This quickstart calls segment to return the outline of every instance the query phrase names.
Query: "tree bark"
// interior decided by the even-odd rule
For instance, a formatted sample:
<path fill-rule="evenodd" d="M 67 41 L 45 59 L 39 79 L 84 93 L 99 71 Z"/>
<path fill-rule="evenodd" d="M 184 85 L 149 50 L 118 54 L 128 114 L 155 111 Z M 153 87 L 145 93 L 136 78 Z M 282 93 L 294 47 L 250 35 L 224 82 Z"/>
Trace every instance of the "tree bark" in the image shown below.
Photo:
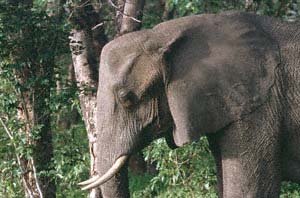
<path fill-rule="evenodd" d="M 160 0 L 160 4 L 162 8 L 163 12 L 162 13 L 162 20 L 165 21 L 169 20 L 174 18 L 175 10 L 175 6 L 172 7 L 172 9 L 166 0 Z"/>
<path fill-rule="evenodd" d="M 44 191 L 41 186 L 47 186 L 42 184 L 38 177 L 36 177 L 37 171 L 36 164 L 39 164 L 39 161 L 35 163 L 37 156 L 32 156 L 29 158 L 22 155 L 19 157 L 17 157 L 20 167 L 23 172 L 22 177 L 22 183 L 26 197 L 35 198 L 39 198 L 44 197 Z M 35 91 L 23 91 L 16 94 L 20 101 L 18 109 L 18 115 L 17 117 L 19 121 L 26 124 L 18 131 L 21 133 L 25 133 L 27 142 L 25 143 L 29 146 L 37 146 L 38 142 L 37 141 L 33 141 L 31 132 L 33 128 L 34 122 L 34 118 L 36 114 L 34 112 L 33 101 L 31 98 L 33 97 Z M 29 75 L 23 70 L 14 72 L 19 83 L 25 84 L 29 77 Z M 52 158 L 53 151 L 49 151 L 49 155 L 47 154 L 48 157 Z M 44 161 L 48 164 L 49 160 Z M 47 181 L 45 177 L 43 181 Z M 22 75 L 22 73 L 26 74 L 28 75 Z M 40 143 L 40 149 L 42 146 Z M 39 102 L 39 99 L 36 100 Z M 35 153 L 35 151 L 32 152 Z M 55 190 L 55 185 L 54 188 Z"/>
<path fill-rule="evenodd" d="M 143 11 L 145 2 L 145 0 L 119 0 L 118 3 L 119 1 L 120 10 L 119 10 L 117 15 L 119 15 L 118 23 L 118 27 L 121 27 L 119 28 L 117 36 L 120 36 L 127 33 L 139 30 L 140 29 L 142 24 L 141 21 L 143 15 Z"/>
<path fill-rule="evenodd" d="M 96 160 L 96 156 L 94 152 L 96 149 L 96 143 L 95 112 L 97 102 L 96 100 L 97 80 L 93 75 L 97 72 L 91 64 L 90 55 L 91 55 L 89 50 L 93 48 L 91 34 L 83 30 L 73 30 L 71 34 L 71 40 L 70 45 L 72 49 L 72 54 L 73 64 L 75 71 L 76 80 L 79 91 L 79 97 L 82 114 L 83 118 L 86 128 L 88 136 L 89 144 L 89 148 L 91 160 L 90 170 L 92 176 L 97 174 L 95 164 Z M 96 197 L 98 196 L 92 195 L 89 197 Z M 95 194 L 95 189 L 93 194 Z"/>
<path fill-rule="evenodd" d="M 245 0 L 245 10 L 249 12 L 254 12 L 254 13 L 259 9 L 261 2 L 262 1 L 252 0 Z"/>
<path fill-rule="evenodd" d="M 103 46 L 108 42 L 103 28 L 100 24 L 102 23 L 100 15 L 100 10 L 97 10 L 98 7 L 89 5 L 80 7 L 79 4 L 74 6 L 73 16 L 70 20 L 75 28 L 71 31 L 70 40 L 70 46 L 72 54 L 72 57 L 75 74 L 76 83 L 79 90 L 79 97 L 82 114 L 87 132 L 89 143 L 90 159 L 91 157 L 90 172 L 91 176 L 97 175 L 96 162 L 96 157 L 97 137 L 95 125 L 96 105 L 97 104 L 96 97 L 98 82 L 98 73 L 99 57 Z M 91 191 L 89 197 L 92 198 L 102 198 L 100 188 L 96 188 Z M 81 4 L 85 2 L 80 2 Z"/>

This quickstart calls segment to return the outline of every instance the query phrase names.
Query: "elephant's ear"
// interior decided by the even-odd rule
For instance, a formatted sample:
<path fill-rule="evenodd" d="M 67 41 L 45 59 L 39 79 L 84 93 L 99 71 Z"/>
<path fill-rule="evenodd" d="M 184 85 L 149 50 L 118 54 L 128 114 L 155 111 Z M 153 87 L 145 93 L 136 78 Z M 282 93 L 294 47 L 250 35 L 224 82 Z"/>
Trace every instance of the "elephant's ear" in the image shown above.
<path fill-rule="evenodd" d="M 246 24 L 237 24 L 233 25 L 229 24 L 220 32 L 216 30 L 212 29 L 206 33 L 195 28 L 185 32 L 185 40 L 175 47 L 173 43 L 168 53 L 166 53 L 166 58 L 169 69 L 169 81 L 166 87 L 166 92 L 169 108 L 175 125 L 173 133 L 174 141 L 178 147 L 183 145 L 183 144 L 198 140 L 200 136 L 206 133 L 213 133 L 242 118 L 253 111 L 266 102 L 275 80 L 275 74 L 276 68 L 280 63 L 279 49 L 277 43 L 264 32 L 258 28 Z"/>

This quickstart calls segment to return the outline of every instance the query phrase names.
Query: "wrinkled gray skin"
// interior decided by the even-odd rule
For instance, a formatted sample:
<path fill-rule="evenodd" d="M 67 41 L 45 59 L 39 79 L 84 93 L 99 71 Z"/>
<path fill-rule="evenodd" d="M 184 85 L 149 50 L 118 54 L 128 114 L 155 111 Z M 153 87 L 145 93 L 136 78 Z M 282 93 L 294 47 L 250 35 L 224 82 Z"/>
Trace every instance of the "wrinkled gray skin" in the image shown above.
<path fill-rule="evenodd" d="M 101 57 L 98 98 L 97 125 L 97 135 L 99 143 L 97 154 L 99 175 L 104 174 L 121 155 L 129 155 L 147 146 L 153 139 L 164 136 L 170 145 L 179 147 L 192 141 L 197 141 L 201 135 L 207 135 L 217 165 L 218 187 L 219 197 L 234 198 L 242 198 L 279 197 L 280 181 L 288 180 L 300 183 L 300 24 L 288 24 L 271 18 L 236 12 L 227 12 L 219 15 L 203 15 L 186 17 L 162 23 L 151 29 L 127 34 L 116 39 L 105 46 Z M 101 187 L 104 197 L 129 197 L 126 165 L 121 172 Z"/>

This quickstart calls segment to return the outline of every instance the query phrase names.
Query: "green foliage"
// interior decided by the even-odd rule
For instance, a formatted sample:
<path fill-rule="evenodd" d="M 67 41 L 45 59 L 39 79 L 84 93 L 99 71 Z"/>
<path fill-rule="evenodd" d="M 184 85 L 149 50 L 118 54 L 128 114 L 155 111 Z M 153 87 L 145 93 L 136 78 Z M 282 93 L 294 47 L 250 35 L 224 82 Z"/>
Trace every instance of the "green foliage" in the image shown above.
<path fill-rule="evenodd" d="M 84 197 L 89 193 L 85 191 L 81 191 L 77 184 L 79 182 L 84 180 L 89 177 L 90 160 L 89 151 L 88 140 L 86 136 L 86 130 L 78 112 L 80 112 L 80 106 L 78 96 L 78 91 L 75 85 L 70 83 L 67 78 L 68 77 L 67 70 L 65 65 L 70 64 L 69 61 L 61 57 L 61 62 L 59 62 L 57 74 L 57 80 L 62 83 L 60 90 L 52 89 L 51 102 L 50 106 L 52 111 L 52 129 L 55 131 L 53 139 L 54 149 L 54 157 L 53 161 L 55 168 L 54 178 L 56 182 L 57 190 L 56 194 L 58 198 L 73 197 Z"/>
<path fill-rule="evenodd" d="M 138 197 L 145 196 L 143 195 L 147 193 L 145 192 L 144 194 L 145 189 L 149 188 L 150 183 L 151 185 L 151 179 L 155 176 L 147 173 L 143 174 L 136 174 L 133 172 L 129 171 L 129 180 L 130 180 L 129 184 L 129 188 L 131 193 L 133 197 Z"/>
<path fill-rule="evenodd" d="M 11 131 L 14 139 L 10 139 L 7 133 L 1 125 L 0 132 L 0 157 L 1 161 L 0 166 L 0 194 L 10 195 L 6 197 L 23 197 L 23 190 L 20 186 L 20 176 L 22 173 L 22 171 L 17 163 L 15 153 L 21 156 L 26 156 L 28 159 L 32 152 L 31 148 L 27 144 L 27 139 L 24 133 L 16 133 L 24 124 L 16 121 L 15 119 L 16 115 L 17 99 L 14 93 L 14 88 L 12 82 L 6 78 L 0 77 L 0 113 L 1 119 Z"/>
<path fill-rule="evenodd" d="M 281 193 L 280 198 L 300 198 L 300 185 L 298 184 L 293 183 L 289 182 L 282 182 Z"/>
<path fill-rule="evenodd" d="M 71 126 L 71 129 L 55 133 L 54 141 L 55 143 L 54 159 L 56 183 L 58 188 L 57 191 L 57 198 L 74 197 L 83 197 L 88 193 L 84 191 L 81 191 L 77 184 L 78 182 L 82 181 L 81 178 L 89 178 L 89 161 L 90 163 L 88 148 L 88 141 L 86 137 L 84 125 L 82 124 Z"/>
<path fill-rule="evenodd" d="M 58 43 L 67 43 L 67 37 L 57 23 L 55 19 L 48 17 L 45 12 L 34 9 L 30 9 L 23 7 L 10 6 L 6 4 L 0 4 L 0 35 L 1 59 L 5 58 L 9 58 L 10 54 L 19 58 L 13 61 L 23 61 L 18 63 L 18 65 L 10 65 L 18 68 L 19 69 L 23 67 L 27 64 L 41 64 L 51 58 L 66 51 L 66 48 L 63 48 L 64 45 L 58 45 Z"/>
<path fill-rule="evenodd" d="M 214 161 L 208 148 L 208 144 L 206 138 L 202 138 L 199 143 L 195 143 L 173 150 L 169 149 L 164 139 L 160 139 L 151 144 L 148 148 L 145 149 L 144 153 L 146 160 L 157 163 L 157 168 L 159 171 L 158 175 L 154 176 L 146 187 L 142 190 L 132 193 L 134 197 L 189 197 L 187 196 L 196 197 L 217 197 L 216 192 L 216 182 Z M 134 189 L 138 189 L 136 186 Z"/>
<path fill-rule="evenodd" d="M 250 8 L 246 8 L 245 1 L 243 0 L 226 1 L 222 0 L 213 0 L 209 1 L 201 0 L 168 0 L 167 3 L 169 4 L 170 8 L 175 10 L 175 14 L 174 17 L 180 17 L 194 14 L 207 13 L 217 13 L 222 11 L 231 10 L 244 10 L 242 11 L 249 10 L 255 12 L 258 14 L 280 17 L 287 20 L 293 17 L 299 16 L 298 9 L 300 2 L 291 0 L 284 1 L 276 0 L 254 0 Z"/>
<path fill-rule="evenodd" d="M 28 121 L 18 119 L 18 110 L 25 107 L 21 105 L 21 101 L 27 96 L 31 101 L 33 97 L 38 98 L 40 94 L 43 105 L 44 113 L 50 113 L 48 107 L 51 102 L 45 93 L 53 87 L 55 82 L 53 78 L 54 59 L 59 54 L 65 53 L 67 48 L 67 36 L 64 31 L 64 27 L 59 25 L 55 19 L 48 17 L 46 13 L 37 9 L 30 9 L 25 6 L 12 6 L 2 2 L 0 4 L 0 109 L 0 117 L 2 122 L 0 126 L 0 177 L 1 181 L 0 188 L 0 195 L 5 195 L 5 197 L 24 197 L 24 193 L 21 184 L 21 177 L 24 173 L 24 167 L 20 167 L 16 155 L 23 160 L 31 160 L 36 149 L 32 143 L 40 138 L 43 125 L 36 123 L 34 125 Z M 47 175 L 54 178 L 55 174 L 53 171 L 42 171 L 37 174 L 41 175 Z M 31 124 L 30 131 L 25 131 L 25 126 Z M 47 164 L 46 169 L 50 170 L 53 165 Z M 35 90 L 36 92 L 30 91 Z"/>
<path fill-rule="evenodd" d="M 232 1 L 214 0 L 210 1 L 200 0 L 185 0 L 181 1 L 177 0 L 170 0 L 168 2 L 171 8 L 176 10 L 176 16 L 178 17 L 190 15 L 194 14 L 207 13 L 214 13 L 235 8 L 235 9 L 239 9 L 243 8 L 243 1 Z"/>

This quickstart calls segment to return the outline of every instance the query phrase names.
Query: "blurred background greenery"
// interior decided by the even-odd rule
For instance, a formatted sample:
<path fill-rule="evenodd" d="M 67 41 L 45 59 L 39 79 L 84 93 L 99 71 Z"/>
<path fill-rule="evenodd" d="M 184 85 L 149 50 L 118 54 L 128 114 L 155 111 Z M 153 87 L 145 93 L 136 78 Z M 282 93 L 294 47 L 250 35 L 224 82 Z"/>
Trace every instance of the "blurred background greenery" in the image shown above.
<path fill-rule="evenodd" d="M 51 113 L 51 130 L 53 134 L 53 156 L 50 163 L 51 168 L 38 172 L 39 176 L 44 175 L 54 179 L 56 186 L 56 196 L 62 198 L 83 197 L 87 196 L 87 192 L 82 192 L 76 184 L 89 177 L 90 159 L 87 136 L 79 101 L 79 90 L 70 78 L 70 69 L 68 65 L 72 64 L 68 40 L 69 33 L 75 24 L 69 21 L 73 16 L 72 8 L 80 1 L 72 0 L 64 1 L 59 5 L 61 9 L 66 10 L 59 19 L 50 17 L 51 9 L 47 0 L 35 0 L 30 9 L 20 5 L 13 7 L 11 1 L 0 0 L 0 115 L 2 123 L 0 130 L 0 198 L 19 198 L 24 197 L 24 190 L 21 183 L 21 178 L 24 172 L 18 163 L 16 155 L 27 160 L 31 159 L 35 150 L 28 142 L 28 138 L 33 141 L 40 138 L 39 133 L 42 127 L 38 124 L 31 128 L 30 135 L 20 132 L 26 124 L 17 119 L 20 101 L 18 94 L 30 89 L 36 85 L 44 85 L 49 87 L 50 95 L 46 102 Z M 142 173 L 130 172 L 130 189 L 132 196 L 137 198 L 144 197 L 187 197 L 210 198 L 217 197 L 214 160 L 208 148 L 207 140 L 204 136 L 198 143 L 194 143 L 172 151 L 163 139 L 159 139 L 143 150 L 143 155 L 147 163 L 155 166 L 157 171 L 146 171 Z M 255 0 L 251 1 L 239 0 L 169 0 L 165 1 L 162 8 L 161 1 L 153 0 L 147 0 L 143 13 L 142 28 L 150 28 L 162 21 L 189 15 L 205 13 L 216 13 L 230 9 L 255 12 L 259 14 L 272 16 L 288 21 L 298 20 L 300 0 Z M 53 74 L 50 79 L 42 75 L 33 75 L 23 84 L 17 79 L 14 71 L 29 65 L 41 65 L 53 57 Z M 112 39 L 116 33 L 115 23 L 116 11 L 107 1 L 101 1 L 105 33 L 108 39 Z M 300 185 L 284 182 L 281 189 L 281 198 L 300 198 Z M 29 36 L 25 34 L 28 27 L 32 30 Z M 9 131 L 13 138 L 8 135 Z"/>

